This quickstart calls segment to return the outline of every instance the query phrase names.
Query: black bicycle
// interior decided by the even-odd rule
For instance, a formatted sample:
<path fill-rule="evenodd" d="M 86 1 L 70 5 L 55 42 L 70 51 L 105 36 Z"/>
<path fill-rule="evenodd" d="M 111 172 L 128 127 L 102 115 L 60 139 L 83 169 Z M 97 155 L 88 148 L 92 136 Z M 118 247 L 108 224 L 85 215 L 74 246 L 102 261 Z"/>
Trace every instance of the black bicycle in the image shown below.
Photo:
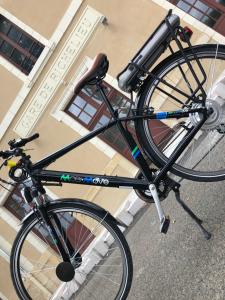
<path fill-rule="evenodd" d="M 166 174 L 170 172 L 188 179 L 202 181 L 216 181 L 225 179 L 225 162 L 216 160 L 218 151 L 224 148 L 225 120 L 225 102 L 219 93 L 218 86 L 221 82 L 225 65 L 225 45 L 206 45 L 192 46 L 190 42 L 191 32 L 188 28 L 181 28 L 179 17 L 170 12 L 127 66 L 118 76 L 119 87 L 123 90 L 131 93 L 131 107 L 115 109 L 109 101 L 102 80 L 108 71 L 108 61 L 106 55 L 100 54 L 95 58 L 91 67 L 78 82 L 75 89 L 75 95 L 86 85 L 95 85 L 112 116 L 111 121 L 78 140 L 37 162 L 32 164 L 31 158 L 22 148 L 29 142 L 38 138 L 38 134 L 9 142 L 10 150 L 0 152 L 0 156 L 5 160 L 2 166 L 10 166 L 9 176 L 14 182 L 23 186 L 24 199 L 31 207 L 31 211 L 22 222 L 22 226 L 14 242 L 11 255 L 11 275 L 19 299 L 126 299 L 130 290 L 132 278 L 132 259 L 128 244 L 118 226 L 124 226 L 107 211 L 93 203 L 76 199 L 65 199 L 53 201 L 47 196 L 44 185 L 60 185 L 64 183 L 123 188 L 132 187 L 144 201 L 155 203 L 160 221 L 160 231 L 166 233 L 169 226 L 169 219 L 164 213 L 161 203 L 172 189 L 175 193 L 177 200 L 203 231 L 206 238 L 210 239 L 210 233 L 203 228 L 202 222 L 180 198 L 179 190 L 180 184 Z M 115 125 L 124 137 L 140 170 L 135 178 L 49 170 L 45 168 L 70 151 Z M 173 53 L 154 67 L 156 61 L 167 48 Z M 133 124 L 136 130 L 137 142 L 129 131 Z M 136 102 L 133 104 L 133 92 L 138 92 Z M 150 161 L 154 162 L 160 169 L 151 168 Z M 125 109 L 126 116 L 121 117 L 120 112 Z M 18 161 L 14 162 L 11 157 L 18 157 Z M 188 46 L 183 48 L 183 43 Z"/>

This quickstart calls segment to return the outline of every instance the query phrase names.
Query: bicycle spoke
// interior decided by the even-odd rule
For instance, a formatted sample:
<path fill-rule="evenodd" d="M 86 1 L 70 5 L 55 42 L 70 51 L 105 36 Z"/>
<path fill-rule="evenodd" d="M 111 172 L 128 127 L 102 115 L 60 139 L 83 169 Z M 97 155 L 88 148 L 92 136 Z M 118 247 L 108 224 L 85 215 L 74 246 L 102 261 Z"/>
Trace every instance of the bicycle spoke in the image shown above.
<path fill-rule="evenodd" d="M 21 279 L 25 288 L 31 295 L 32 300 L 39 300 L 40 298 L 44 300 L 50 299 L 54 300 L 63 299 L 69 300 L 76 299 L 86 299 L 88 294 L 93 299 L 100 299 L 104 295 L 104 299 L 115 298 L 122 285 L 125 270 L 121 247 L 116 238 L 104 225 L 107 217 L 107 213 L 102 215 L 100 219 L 94 219 L 91 214 L 87 215 L 78 211 L 71 213 L 67 211 L 63 212 L 55 213 L 55 217 L 52 220 L 52 225 L 56 227 L 56 231 L 59 236 L 65 250 L 68 246 L 68 242 L 72 240 L 71 246 L 74 247 L 74 253 L 70 263 L 64 266 L 67 267 L 74 266 L 75 276 L 66 282 L 62 282 L 65 275 L 62 268 L 59 278 L 55 270 L 61 266 L 62 260 L 57 248 L 51 243 L 52 239 L 44 235 L 46 232 L 44 223 L 39 226 L 39 221 L 31 228 L 39 228 L 44 236 L 40 237 L 41 244 L 45 243 L 43 253 L 35 253 L 37 259 L 30 258 L 28 266 L 28 260 L 24 259 L 30 247 L 28 235 L 26 242 L 22 244 L 22 250 L 20 253 L 20 265 L 22 265 L 22 259 L 26 264 L 23 272 L 22 268 L 19 272 L 20 276 L 15 277 Z M 92 250 L 92 241 L 100 238 L 99 233 L 106 234 L 111 240 L 113 237 L 114 243 L 108 249 L 104 256 L 103 256 Z M 97 288 L 102 284 L 107 287 L 104 292 Z M 29 233 L 29 235 L 36 231 L 33 229 Z M 69 224 L 65 224 L 65 220 L 68 220 Z"/>
<path fill-rule="evenodd" d="M 211 97 L 211 93 L 214 81 L 216 66 L 216 62 L 217 62 L 216 60 L 218 52 L 218 43 L 217 46 L 214 60 L 213 69 L 212 67 L 212 72 L 210 72 L 211 76 L 211 83 L 209 93 L 209 97 Z"/>
<path fill-rule="evenodd" d="M 201 180 L 205 181 L 225 178 L 225 161 L 220 165 L 213 163 L 217 155 L 215 146 L 224 134 L 223 130 L 225 122 L 225 100 L 221 89 L 214 84 L 218 83 L 225 69 L 225 57 L 224 46 L 216 45 L 199 46 L 199 50 L 195 50 L 204 71 L 204 74 L 190 51 L 186 51 L 195 74 L 195 76 L 190 69 L 187 65 L 182 54 L 178 55 L 174 55 L 173 59 L 157 70 L 155 76 L 161 80 L 152 78 L 148 86 L 146 85 L 143 95 L 139 101 L 139 106 L 140 111 L 144 108 L 153 107 L 155 113 L 160 112 L 166 112 L 179 109 L 197 108 L 202 106 L 202 100 L 197 102 L 193 101 L 189 101 L 187 106 L 187 91 L 190 96 L 193 90 L 196 97 L 200 97 L 203 90 L 208 92 L 206 100 L 206 107 L 211 107 L 213 113 L 208 118 L 196 136 L 177 160 L 173 168 L 179 176 L 195 180 Z M 192 113 L 187 117 L 177 120 L 160 120 L 162 126 L 158 125 L 155 129 L 155 121 L 151 120 L 138 121 L 141 138 L 145 147 L 145 151 L 156 160 L 154 164 L 162 166 L 166 163 L 184 137 L 185 129 L 188 134 L 199 122 L 201 118 L 201 113 Z M 184 92 L 180 94 L 175 89 L 164 86 L 163 79 Z M 203 87 L 199 86 L 195 77 L 196 75 L 200 83 L 204 81 Z M 167 92 L 167 96 L 161 91 L 159 92 L 158 88 L 163 89 Z M 180 101 L 175 101 L 171 97 L 175 97 Z M 205 165 L 202 164 L 203 160 L 205 160 Z M 168 125 L 168 129 L 164 128 Z"/>

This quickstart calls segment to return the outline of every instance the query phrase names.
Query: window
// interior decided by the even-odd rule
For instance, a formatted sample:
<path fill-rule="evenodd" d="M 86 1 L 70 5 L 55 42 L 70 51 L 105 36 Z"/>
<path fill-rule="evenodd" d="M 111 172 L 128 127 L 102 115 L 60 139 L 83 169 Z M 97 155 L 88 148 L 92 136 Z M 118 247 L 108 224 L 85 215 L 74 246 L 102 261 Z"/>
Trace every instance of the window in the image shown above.
<path fill-rule="evenodd" d="M 99 92 L 96 86 L 92 85 L 86 85 L 82 90 L 77 97 L 73 97 L 65 109 L 65 112 L 78 121 L 88 129 L 91 131 L 101 127 L 106 124 L 110 121 L 111 117 L 106 105 L 103 101 Z M 131 153 L 127 144 L 116 126 L 114 126 L 99 135 L 100 138 L 121 154 L 133 162 L 134 162 Z M 121 117 L 125 116 L 128 112 L 130 105 L 130 100 L 124 95 L 105 82 L 103 82 L 105 88 L 105 92 L 110 102 L 115 109 L 119 109 L 119 116 Z M 155 130 L 160 131 L 160 126 L 165 128 L 165 124 L 164 124 L 157 120 L 152 120 L 152 125 L 154 122 L 158 124 L 157 125 Z M 134 128 L 133 122 L 129 122 L 128 126 L 130 130 L 134 136 Z M 166 134 L 161 134 L 158 142 L 159 144 Z"/>
<path fill-rule="evenodd" d="M 44 46 L 19 28 L 7 19 L 4 16 L 0 15 L 0 54 L 27 75 L 29 74 L 38 58 L 42 52 L 44 48 Z"/>
<path fill-rule="evenodd" d="M 215 30 L 224 35 L 225 35 L 225 1 L 223 0 L 173 0 L 169 1 L 192 16 L 208 26 L 215 29 Z"/>

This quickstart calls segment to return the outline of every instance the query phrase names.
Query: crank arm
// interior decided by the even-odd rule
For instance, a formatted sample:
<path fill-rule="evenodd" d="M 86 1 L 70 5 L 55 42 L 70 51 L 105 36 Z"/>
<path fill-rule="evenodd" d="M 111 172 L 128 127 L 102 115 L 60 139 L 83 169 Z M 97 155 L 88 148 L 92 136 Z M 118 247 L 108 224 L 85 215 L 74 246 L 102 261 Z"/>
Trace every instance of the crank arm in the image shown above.
<path fill-rule="evenodd" d="M 159 215 L 160 225 L 160 232 L 166 234 L 168 230 L 170 222 L 170 220 L 168 216 L 165 216 L 165 214 L 161 205 L 161 203 L 159 199 L 157 190 L 155 185 L 154 184 L 150 184 L 149 187 L 149 189 L 154 200 L 157 209 L 158 217 Z"/>

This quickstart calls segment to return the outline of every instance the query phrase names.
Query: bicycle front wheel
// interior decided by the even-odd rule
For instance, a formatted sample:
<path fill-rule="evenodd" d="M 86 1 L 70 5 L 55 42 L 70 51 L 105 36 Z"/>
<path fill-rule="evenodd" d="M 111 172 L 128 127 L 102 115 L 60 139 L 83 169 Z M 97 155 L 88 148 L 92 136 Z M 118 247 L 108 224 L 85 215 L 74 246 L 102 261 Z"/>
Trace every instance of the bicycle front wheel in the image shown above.
<path fill-rule="evenodd" d="M 46 211 L 62 242 L 67 250 L 68 248 L 68 240 L 74 251 L 70 255 L 70 262 L 64 263 L 57 247 L 57 245 L 45 223 L 44 223 L 34 214 L 25 221 L 18 234 L 13 246 L 11 256 L 11 275 L 17 293 L 20 299 L 26 300 L 55 299 L 53 300 L 108 299 L 126 299 L 131 286 L 132 276 L 132 259 L 128 245 L 123 235 L 112 218 L 108 216 L 110 214 L 102 209 L 97 209 L 89 205 L 87 201 L 76 201 L 74 198 L 61 201 L 57 201 L 47 207 Z M 56 216 L 58 221 L 56 225 Z"/>
<path fill-rule="evenodd" d="M 208 119 L 180 157 L 172 167 L 171 172 L 184 178 L 197 181 L 217 181 L 225 179 L 225 156 L 220 154 L 225 148 L 225 93 L 222 87 L 225 81 L 225 45 L 211 44 L 213 45 L 201 45 L 193 47 L 193 49 L 187 48 L 184 51 L 193 68 L 200 81 L 204 78 L 198 65 L 192 50 L 198 58 L 203 68 L 206 75 L 206 80 L 203 85 L 204 90 L 207 96 L 206 102 L 206 106 L 212 107 L 213 113 Z M 181 52 L 178 51 L 161 62 L 152 72 L 155 76 L 150 76 L 146 79 L 138 98 L 137 108 L 140 112 L 154 106 L 155 112 L 166 111 L 173 111 L 182 109 L 188 106 L 193 108 L 200 107 L 201 103 L 197 103 L 190 100 L 188 96 L 197 89 L 196 81 L 189 68 Z M 189 117 L 180 119 L 151 120 L 141 119 L 137 120 L 136 125 L 137 136 L 147 155 L 160 167 L 164 166 L 182 139 L 199 121 L 201 116 L 197 114 L 190 114 Z M 170 84 L 170 88 L 165 84 L 165 81 Z"/>

